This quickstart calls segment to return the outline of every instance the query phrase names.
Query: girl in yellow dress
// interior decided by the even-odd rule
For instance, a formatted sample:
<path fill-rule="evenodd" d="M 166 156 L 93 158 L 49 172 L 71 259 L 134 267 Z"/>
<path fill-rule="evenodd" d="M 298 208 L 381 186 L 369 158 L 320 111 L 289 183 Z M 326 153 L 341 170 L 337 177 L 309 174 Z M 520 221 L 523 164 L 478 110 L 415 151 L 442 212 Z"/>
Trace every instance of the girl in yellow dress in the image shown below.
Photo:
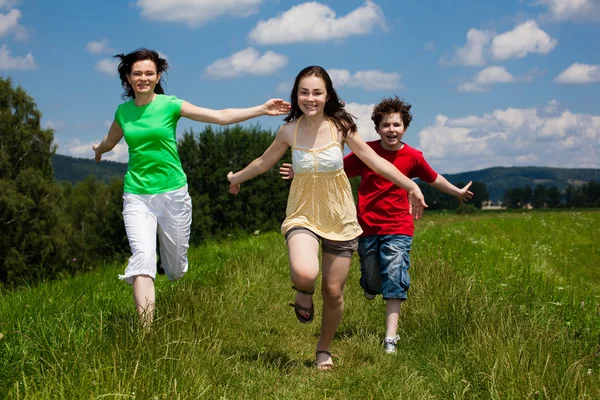
<path fill-rule="evenodd" d="M 316 347 L 316 366 L 320 369 L 330 369 L 333 365 L 330 350 L 331 343 L 341 320 L 344 306 L 343 289 L 348 275 L 353 252 L 357 249 L 358 237 L 362 231 L 357 221 L 356 210 L 349 181 L 343 169 L 343 149 L 344 143 L 369 167 L 408 191 L 414 217 L 419 219 L 426 205 L 418 185 L 398 171 L 393 165 L 378 156 L 363 140 L 357 132 L 352 116 L 345 111 L 343 102 L 338 97 L 328 73 L 320 66 L 309 66 L 301 71 L 296 78 L 291 94 L 291 109 L 270 147 L 260 156 L 239 172 L 228 174 L 231 194 L 239 194 L 240 184 L 270 170 L 291 146 L 294 177 L 290 190 L 285 220 L 282 225 L 282 232 L 286 238 L 289 256 L 291 279 L 297 294 L 294 306 L 297 319 L 307 324 L 314 319 L 313 295 L 315 282 L 319 272 L 319 247 L 322 246 L 322 289 L 323 305 L 320 337 Z"/>

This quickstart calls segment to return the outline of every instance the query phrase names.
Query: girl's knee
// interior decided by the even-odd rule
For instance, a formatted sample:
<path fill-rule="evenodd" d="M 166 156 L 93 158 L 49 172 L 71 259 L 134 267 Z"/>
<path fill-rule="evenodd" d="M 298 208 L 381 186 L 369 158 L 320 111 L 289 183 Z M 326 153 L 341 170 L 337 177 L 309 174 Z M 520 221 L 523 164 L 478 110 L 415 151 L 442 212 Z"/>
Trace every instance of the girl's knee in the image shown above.
<path fill-rule="evenodd" d="M 343 288 L 335 287 L 330 287 L 324 284 L 321 291 L 324 303 L 330 306 L 338 306 L 343 305 L 344 299 L 343 292 Z"/>

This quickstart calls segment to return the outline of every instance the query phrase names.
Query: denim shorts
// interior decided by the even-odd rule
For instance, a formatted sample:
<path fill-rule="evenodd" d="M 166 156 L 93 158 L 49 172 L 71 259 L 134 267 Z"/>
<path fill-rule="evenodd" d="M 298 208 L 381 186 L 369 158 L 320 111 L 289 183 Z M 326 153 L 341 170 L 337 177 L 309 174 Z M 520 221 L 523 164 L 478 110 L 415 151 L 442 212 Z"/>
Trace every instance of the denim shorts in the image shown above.
<path fill-rule="evenodd" d="M 358 252 L 360 257 L 361 273 L 360 283 L 363 290 L 370 294 L 382 294 L 384 299 L 398 299 L 405 300 L 410 286 L 410 277 L 408 271 L 410 267 L 410 251 L 413 237 L 405 235 L 376 235 L 359 238 Z"/>

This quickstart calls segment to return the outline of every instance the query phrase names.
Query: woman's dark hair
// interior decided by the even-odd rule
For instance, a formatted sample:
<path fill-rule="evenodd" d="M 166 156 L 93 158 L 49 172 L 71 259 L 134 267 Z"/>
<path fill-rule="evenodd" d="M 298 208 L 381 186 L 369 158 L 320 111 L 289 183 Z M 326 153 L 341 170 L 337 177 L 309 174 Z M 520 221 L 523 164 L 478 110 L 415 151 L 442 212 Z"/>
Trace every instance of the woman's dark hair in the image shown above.
<path fill-rule="evenodd" d="M 325 104 L 324 109 L 324 114 L 334 120 L 337 127 L 342 133 L 345 138 L 349 132 L 355 132 L 357 128 L 352 115 L 344 109 L 345 105 L 344 101 L 339 98 L 333 86 L 332 80 L 324 68 L 317 66 L 309 66 L 300 71 L 295 80 L 293 88 L 291 92 L 291 107 L 290 111 L 284 120 L 286 122 L 290 122 L 297 119 L 303 115 L 298 104 L 298 89 L 300 80 L 305 77 L 312 76 L 316 76 L 322 79 L 325 83 L 328 99 Z"/>
<path fill-rule="evenodd" d="M 374 107 L 371 118 L 375 125 L 375 129 L 379 130 L 379 124 L 384 116 L 390 114 L 399 113 L 402 119 L 405 130 L 408 128 L 412 120 L 411 109 L 412 105 L 400 99 L 396 96 L 388 98 L 385 98 L 378 104 Z"/>
<path fill-rule="evenodd" d="M 168 68 L 168 62 L 163 58 L 161 58 L 158 52 L 144 48 L 140 48 L 127 54 L 118 54 L 113 57 L 121 59 L 121 61 L 118 67 L 118 72 L 124 92 L 121 96 L 124 100 L 131 99 L 135 97 L 134 91 L 128 81 L 127 76 L 131 74 L 133 64 L 139 61 L 150 60 L 154 62 L 157 74 L 161 74 L 161 78 L 157 83 L 155 87 L 154 92 L 158 94 L 164 94 L 164 90 L 161 85 L 162 81 L 162 75 Z"/>

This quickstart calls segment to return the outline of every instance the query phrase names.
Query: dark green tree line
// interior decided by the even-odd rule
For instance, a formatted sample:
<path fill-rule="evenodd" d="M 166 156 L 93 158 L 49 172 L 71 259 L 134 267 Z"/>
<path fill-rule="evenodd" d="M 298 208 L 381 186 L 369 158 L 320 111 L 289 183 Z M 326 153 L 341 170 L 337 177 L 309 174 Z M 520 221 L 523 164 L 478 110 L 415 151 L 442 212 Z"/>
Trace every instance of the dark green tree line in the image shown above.
<path fill-rule="evenodd" d="M 569 207 L 600 207 L 600 184 L 592 180 L 577 186 L 571 185 L 567 186 L 563 194 L 556 186 L 547 187 L 540 184 L 533 189 L 529 186 L 522 188 L 513 188 L 505 191 L 504 198 L 504 203 L 507 208 L 522 208 L 530 206 L 535 209 Z"/>

